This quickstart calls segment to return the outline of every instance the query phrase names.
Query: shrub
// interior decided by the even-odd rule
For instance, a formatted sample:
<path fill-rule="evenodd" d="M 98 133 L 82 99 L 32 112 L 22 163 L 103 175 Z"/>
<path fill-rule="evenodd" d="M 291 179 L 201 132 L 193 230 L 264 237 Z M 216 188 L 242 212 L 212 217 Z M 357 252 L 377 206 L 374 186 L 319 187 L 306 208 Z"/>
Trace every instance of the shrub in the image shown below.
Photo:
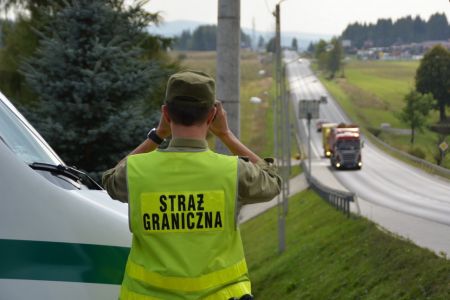
<path fill-rule="evenodd" d="M 413 148 L 409 150 L 408 149 L 408 153 L 416 157 L 421 159 L 425 159 L 426 156 L 424 151 L 420 148 L 416 147 L 414 148 Z"/>

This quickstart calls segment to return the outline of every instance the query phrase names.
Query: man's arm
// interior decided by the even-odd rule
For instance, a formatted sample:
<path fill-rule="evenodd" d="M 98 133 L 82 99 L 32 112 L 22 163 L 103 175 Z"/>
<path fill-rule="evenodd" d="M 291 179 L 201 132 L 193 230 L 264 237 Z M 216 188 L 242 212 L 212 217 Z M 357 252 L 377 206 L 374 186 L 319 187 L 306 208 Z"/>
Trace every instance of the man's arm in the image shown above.
<path fill-rule="evenodd" d="M 248 158 L 248 161 L 240 159 L 238 164 L 239 178 L 238 194 L 239 200 L 242 204 L 246 204 L 267 201 L 278 195 L 281 189 L 281 178 L 277 173 L 277 169 L 272 160 L 268 159 L 263 160 L 256 154 L 243 144 L 231 131 L 228 126 L 226 112 L 220 102 L 216 102 L 217 113 L 214 120 L 210 126 L 210 131 L 220 139 L 234 155 Z"/>
<path fill-rule="evenodd" d="M 171 131 L 169 123 L 165 117 L 163 113 L 163 109 L 161 107 L 161 115 L 159 123 L 157 127 L 156 128 L 156 133 L 159 137 L 164 139 L 165 138 L 169 137 L 171 133 Z M 143 142 L 130 153 L 128 154 L 130 155 L 150 152 L 155 150 L 159 145 L 149 139 L 147 139 Z"/>
<path fill-rule="evenodd" d="M 131 155 L 150 152 L 155 150 L 159 145 L 151 140 L 147 139 L 138 146 L 117 164 L 114 168 L 110 169 L 103 173 L 102 180 L 103 186 L 111 197 L 122 202 L 128 202 L 128 191 L 126 173 L 126 158 Z M 164 138 L 169 137 L 171 132 L 169 124 L 161 113 L 160 123 L 156 129 L 156 133 L 159 137 Z"/>
<path fill-rule="evenodd" d="M 215 117 L 209 128 L 211 132 L 221 140 L 230 151 L 232 153 L 237 156 L 248 157 L 252 163 L 256 163 L 263 160 L 261 158 L 247 147 L 237 138 L 229 128 L 227 120 L 226 112 L 223 107 L 221 102 L 216 101 L 217 112 Z"/>
<path fill-rule="evenodd" d="M 269 159 L 265 159 L 260 161 L 255 164 L 239 158 L 238 167 L 238 199 L 241 204 L 249 204 L 268 201 L 272 200 L 276 196 L 280 193 L 282 180 L 277 171 L 277 167 L 273 164 L 273 160 Z"/>

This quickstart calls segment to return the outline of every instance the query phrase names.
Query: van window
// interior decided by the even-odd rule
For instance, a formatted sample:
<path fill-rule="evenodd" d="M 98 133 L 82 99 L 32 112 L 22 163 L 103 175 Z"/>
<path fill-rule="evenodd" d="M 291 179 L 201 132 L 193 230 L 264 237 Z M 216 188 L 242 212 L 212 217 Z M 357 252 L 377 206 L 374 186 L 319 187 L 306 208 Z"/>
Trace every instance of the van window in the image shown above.
<path fill-rule="evenodd" d="M 4 143 L 21 159 L 28 164 L 35 162 L 54 164 L 55 160 L 45 150 L 42 145 L 38 142 L 36 138 L 13 112 L 0 100 L 0 142 Z"/>

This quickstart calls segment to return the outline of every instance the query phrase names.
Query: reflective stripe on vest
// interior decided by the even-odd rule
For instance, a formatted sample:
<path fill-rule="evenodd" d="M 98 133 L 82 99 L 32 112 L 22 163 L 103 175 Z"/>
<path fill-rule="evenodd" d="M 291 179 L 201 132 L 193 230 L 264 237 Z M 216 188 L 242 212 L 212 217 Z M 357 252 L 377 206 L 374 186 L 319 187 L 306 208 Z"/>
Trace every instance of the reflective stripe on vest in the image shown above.
<path fill-rule="evenodd" d="M 241 282 L 226 287 L 213 294 L 206 296 L 201 300 L 215 300 L 230 299 L 238 295 L 242 295 L 251 294 L 251 285 L 249 281 Z M 164 300 L 162 299 L 153 297 L 137 293 L 129 290 L 125 287 L 122 287 L 120 294 L 120 299 L 123 300 Z"/>
<path fill-rule="evenodd" d="M 154 151 L 149 153 L 129 156 L 127 162 L 127 172 L 131 228 L 133 233 L 133 242 L 126 268 L 121 294 L 123 299 L 144 299 L 136 296 L 170 299 L 201 299 L 209 295 L 221 292 L 224 296 L 228 287 L 232 287 L 229 298 L 251 293 L 239 229 L 236 224 L 237 168 L 237 157 L 221 155 L 208 150 L 200 152 L 168 152 Z"/>
<path fill-rule="evenodd" d="M 151 272 L 131 261 L 127 264 L 126 271 L 129 276 L 145 283 L 156 287 L 187 292 L 191 292 L 205 290 L 231 281 L 247 273 L 247 268 L 245 258 L 236 264 L 224 269 L 193 278 L 175 277 L 171 277 L 163 276 L 155 272 Z"/>

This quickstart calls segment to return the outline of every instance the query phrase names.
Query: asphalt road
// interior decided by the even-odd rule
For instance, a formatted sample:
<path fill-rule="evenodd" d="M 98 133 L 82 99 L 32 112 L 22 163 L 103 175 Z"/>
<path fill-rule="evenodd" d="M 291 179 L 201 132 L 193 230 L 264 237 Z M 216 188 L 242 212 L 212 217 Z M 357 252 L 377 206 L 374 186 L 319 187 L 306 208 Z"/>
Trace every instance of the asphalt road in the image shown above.
<path fill-rule="evenodd" d="M 423 244 L 437 252 L 442 251 L 450 253 L 450 181 L 431 175 L 391 157 L 383 152 L 366 140 L 362 152 L 363 165 L 361 170 L 338 171 L 331 169 L 328 159 L 323 158 L 321 133 L 316 132 L 315 119 L 311 123 L 311 132 L 313 167 L 313 174 L 324 174 L 325 171 L 332 174 L 343 187 L 332 187 L 346 189 L 355 193 L 359 200 L 358 210 L 362 214 L 373 218 L 383 226 L 392 227 L 389 223 L 409 222 L 409 224 L 404 224 L 398 233 L 414 240 L 416 234 L 418 239 L 431 238 L 434 242 Z M 328 102 L 320 105 L 320 118 L 332 122 L 344 122 L 349 123 L 351 122 L 311 71 L 307 60 L 299 60 L 296 54 L 292 52 L 286 52 L 285 57 L 287 75 L 289 79 L 291 96 L 297 113 L 299 99 L 318 99 L 322 96 L 327 96 Z M 303 138 L 307 138 L 306 122 L 302 120 L 297 120 L 299 129 Z M 399 231 L 395 225 L 393 230 Z M 433 247 L 436 243 L 440 246 Z M 325 174 L 324 180 L 328 180 Z"/>

